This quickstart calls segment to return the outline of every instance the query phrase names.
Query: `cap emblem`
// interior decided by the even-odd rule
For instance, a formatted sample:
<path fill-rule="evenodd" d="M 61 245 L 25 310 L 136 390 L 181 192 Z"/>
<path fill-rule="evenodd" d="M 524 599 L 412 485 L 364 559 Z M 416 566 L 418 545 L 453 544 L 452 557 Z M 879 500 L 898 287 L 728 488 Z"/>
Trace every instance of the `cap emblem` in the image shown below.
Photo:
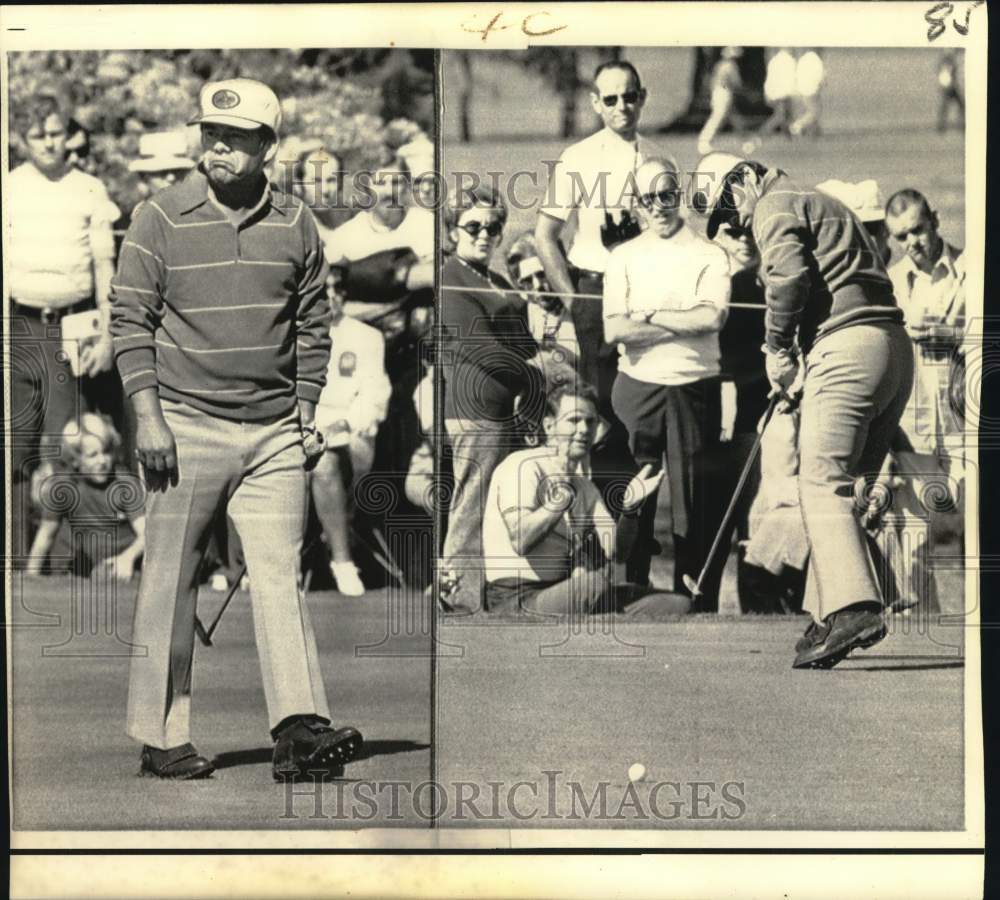
<path fill-rule="evenodd" d="M 240 96 L 234 91 L 227 89 L 223 89 L 215 92 L 212 96 L 211 101 L 213 106 L 218 109 L 228 110 L 240 104 Z"/>

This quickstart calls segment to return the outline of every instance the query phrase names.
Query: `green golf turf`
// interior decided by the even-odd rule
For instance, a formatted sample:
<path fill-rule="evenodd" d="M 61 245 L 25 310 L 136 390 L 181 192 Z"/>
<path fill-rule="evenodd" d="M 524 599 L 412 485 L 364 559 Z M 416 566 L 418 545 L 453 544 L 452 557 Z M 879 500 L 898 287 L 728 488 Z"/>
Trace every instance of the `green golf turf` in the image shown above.
<path fill-rule="evenodd" d="M 466 781 L 475 787 L 452 788 L 451 825 L 538 827 L 873 829 L 953 829 L 963 827 L 963 681 L 961 628 L 895 616 L 888 639 L 828 672 L 793 672 L 793 644 L 805 627 L 805 618 L 699 616 L 676 622 L 618 624 L 612 637 L 592 638 L 580 657 L 542 655 L 541 644 L 558 644 L 567 627 L 474 619 L 443 624 L 438 681 L 437 776 L 444 786 Z M 877 179 L 884 199 L 903 186 L 922 190 L 939 214 L 943 236 L 965 246 L 964 138 L 961 132 L 934 133 L 937 53 L 918 50 L 828 48 L 824 53 L 823 137 L 818 140 L 765 137 L 753 158 L 783 168 L 804 186 L 830 179 Z M 552 162 L 570 142 L 556 137 L 560 99 L 538 77 L 499 55 L 475 57 L 471 144 L 457 142 L 457 105 L 449 91 L 457 72 L 454 60 L 444 53 L 444 172 L 453 186 L 455 173 L 472 172 L 508 191 L 509 220 L 492 266 L 502 271 L 503 250 L 521 231 L 533 228 Z M 657 128 L 684 108 L 690 76 L 691 48 L 625 48 L 623 55 L 637 65 L 650 92 L 640 130 L 691 173 L 699 160 L 695 135 L 655 134 Z M 942 610 L 954 614 L 963 610 L 961 552 L 952 544 L 935 547 Z M 652 582 L 669 587 L 673 578 L 668 491 L 660 491 L 657 535 L 665 553 L 653 560 Z M 710 813 L 734 815 L 737 805 L 719 802 L 722 784 L 741 783 L 745 810 L 735 819 L 696 818 Z M 499 791 L 500 821 L 454 807 L 459 790 L 467 798 L 478 790 L 480 813 L 496 811 L 492 791 Z M 650 810 L 650 796 L 661 782 L 678 782 L 684 796 L 663 787 L 658 796 L 660 811 L 670 813 L 672 800 L 683 801 L 675 818 L 659 818 Z M 738 612 L 732 557 L 720 593 L 720 612 Z M 596 129 L 586 93 L 581 93 L 578 139 Z M 628 768 L 636 762 L 646 767 L 646 778 L 635 785 L 636 804 L 625 790 Z M 695 802 L 691 782 L 714 783 L 714 805 Z M 721 134 L 716 149 L 739 153 L 745 135 Z M 582 49 L 580 71 L 588 72 L 597 55 Z M 516 794 L 513 811 L 507 794 L 520 779 L 530 783 Z M 599 812 L 601 785 L 606 794 L 606 815 Z M 579 638 L 562 648 L 576 652 Z"/>
<path fill-rule="evenodd" d="M 468 826 L 795 829 L 958 829 L 963 823 L 962 628 L 937 626 L 918 634 L 918 622 L 896 617 L 887 640 L 830 671 L 792 671 L 793 644 L 805 625 L 802 617 L 744 617 L 735 619 L 701 616 L 674 623 L 618 623 L 611 633 L 568 638 L 567 625 L 472 621 L 443 624 L 440 637 L 453 653 L 440 659 L 437 741 L 438 780 L 455 795 L 479 793 L 480 817 L 452 802 L 443 824 Z M 638 762 L 647 770 L 632 799 L 626 794 L 629 767 Z M 726 783 L 745 807 L 723 801 L 720 792 Z M 503 782 L 495 804 L 488 782 Z M 484 818 L 498 810 L 500 822 Z M 715 786 L 692 788 L 694 781 Z M 513 789 L 521 779 L 531 786 Z"/>
<path fill-rule="evenodd" d="M 14 597 L 12 640 L 12 703 L 13 827 L 17 829 L 224 829 L 347 828 L 427 824 L 405 803 L 394 813 L 387 803 L 372 820 L 334 818 L 345 806 L 334 783 L 324 786 L 320 814 L 311 796 L 289 798 L 285 786 L 273 782 L 270 764 L 271 740 L 253 635 L 249 596 L 242 591 L 236 595 L 215 635 L 215 647 L 196 649 L 191 739 L 218 767 L 213 778 L 201 782 L 169 783 L 138 777 L 139 749 L 124 733 L 129 647 L 105 633 L 129 636 L 133 588 L 122 589 L 116 604 L 99 603 L 78 618 L 87 632 L 93 623 L 102 637 L 73 635 L 72 599 L 85 597 L 83 583 L 54 579 L 26 579 Z M 330 593 L 310 594 L 309 602 L 335 724 L 354 724 L 367 738 L 362 758 L 346 767 L 347 789 L 356 781 L 421 783 L 430 775 L 430 640 L 419 626 L 410 635 L 395 615 L 390 622 L 388 592 L 380 591 L 352 600 Z M 201 618 L 209 622 L 223 596 L 204 591 L 199 605 Z M 105 627 L 113 606 L 118 629 Z M 361 816 L 370 815 L 368 806 L 354 804 Z M 41 614 L 62 617 L 60 621 L 44 620 Z"/>

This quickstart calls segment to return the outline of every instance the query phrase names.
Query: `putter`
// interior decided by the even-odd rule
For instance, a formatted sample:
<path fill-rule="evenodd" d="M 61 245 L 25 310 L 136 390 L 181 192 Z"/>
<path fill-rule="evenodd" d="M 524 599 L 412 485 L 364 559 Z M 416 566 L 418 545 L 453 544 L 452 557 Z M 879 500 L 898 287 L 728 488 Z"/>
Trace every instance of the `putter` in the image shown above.
<path fill-rule="evenodd" d="M 760 450 L 763 435 L 778 402 L 782 399 L 781 395 L 775 392 L 771 396 L 761 429 L 756 437 L 729 504 L 701 571 L 696 582 L 688 573 L 682 576 L 685 587 L 691 592 L 693 600 L 703 596 L 701 587 L 730 523 L 738 502 Z"/>
<path fill-rule="evenodd" d="M 221 618 L 239 587 L 242 579 L 247 574 L 247 566 L 244 561 L 220 608 L 207 631 L 196 614 L 195 621 L 195 628 L 197 636 L 204 646 L 213 646 L 212 637 L 219 624 Z"/>
<path fill-rule="evenodd" d="M 195 625 L 196 634 L 204 646 L 213 646 L 212 637 L 220 623 L 221 619 L 247 572 L 247 565 L 244 561 L 237 575 L 216 615 L 207 631 L 196 614 Z M 302 552 L 302 558 L 306 557 L 317 544 L 318 538 L 314 538 L 305 547 Z M 303 592 L 307 591 L 309 587 L 303 586 Z"/>

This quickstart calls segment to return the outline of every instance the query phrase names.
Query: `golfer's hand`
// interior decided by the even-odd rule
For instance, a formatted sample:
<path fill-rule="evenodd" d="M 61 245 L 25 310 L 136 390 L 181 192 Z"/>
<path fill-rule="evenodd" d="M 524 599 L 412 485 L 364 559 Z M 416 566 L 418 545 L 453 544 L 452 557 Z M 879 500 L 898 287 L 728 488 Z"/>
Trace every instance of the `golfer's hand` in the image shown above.
<path fill-rule="evenodd" d="M 326 449 L 326 443 L 322 433 L 312 426 L 302 428 L 302 442 L 305 459 L 304 467 L 306 471 L 312 471 L 318 464 Z"/>
<path fill-rule="evenodd" d="M 136 456 L 144 471 L 147 489 L 156 491 L 165 490 L 169 483 L 176 483 L 177 473 L 177 460 L 175 438 L 161 414 L 137 416 L 136 435 Z"/>
<path fill-rule="evenodd" d="M 798 357 L 789 353 L 777 353 L 770 350 L 765 350 L 765 364 L 767 376 L 772 389 L 772 396 L 776 394 L 782 398 L 783 402 L 778 408 L 780 412 L 787 412 L 797 404 L 798 398 L 801 393 L 803 379 Z"/>
<path fill-rule="evenodd" d="M 662 468 L 654 474 L 652 465 L 646 463 L 631 480 L 626 489 L 623 501 L 623 512 L 632 512 L 658 489 L 665 473 Z"/>

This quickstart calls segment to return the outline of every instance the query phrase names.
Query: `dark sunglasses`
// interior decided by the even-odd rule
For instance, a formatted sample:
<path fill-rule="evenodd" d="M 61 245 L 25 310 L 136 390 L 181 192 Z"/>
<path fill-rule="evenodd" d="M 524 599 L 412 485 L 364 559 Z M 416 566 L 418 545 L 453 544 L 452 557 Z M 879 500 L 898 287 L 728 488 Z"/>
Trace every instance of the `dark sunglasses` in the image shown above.
<path fill-rule="evenodd" d="M 725 234 L 728 238 L 735 240 L 752 237 L 752 232 L 750 228 L 742 227 L 734 220 L 723 220 L 720 224 L 718 230 Z"/>
<path fill-rule="evenodd" d="M 492 221 L 488 223 L 482 223 L 474 221 L 470 221 L 457 227 L 473 237 L 477 237 L 482 231 L 486 232 L 488 236 L 494 237 L 502 233 L 503 225 L 498 221 Z"/>
<path fill-rule="evenodd" d="M 637 198 L 637 202 L 642 209 L 651 210 L 655 206 L 661 209 L 670 209 L 677 208 L 679 204 L 679 190 L 674 188 L 669 188 L 654 193 L 642 194 Z"/>
<path fill-rule="evenodd" d="M 642 94 L 642 91 L 628 91 L 618 95 L 606 95 L 601 97 L 601 101 L 606 107 L 611 108 L 616 106 L 619 98 L 623 100 L 626 105 L 633 105 L 637 104 Z"/>

